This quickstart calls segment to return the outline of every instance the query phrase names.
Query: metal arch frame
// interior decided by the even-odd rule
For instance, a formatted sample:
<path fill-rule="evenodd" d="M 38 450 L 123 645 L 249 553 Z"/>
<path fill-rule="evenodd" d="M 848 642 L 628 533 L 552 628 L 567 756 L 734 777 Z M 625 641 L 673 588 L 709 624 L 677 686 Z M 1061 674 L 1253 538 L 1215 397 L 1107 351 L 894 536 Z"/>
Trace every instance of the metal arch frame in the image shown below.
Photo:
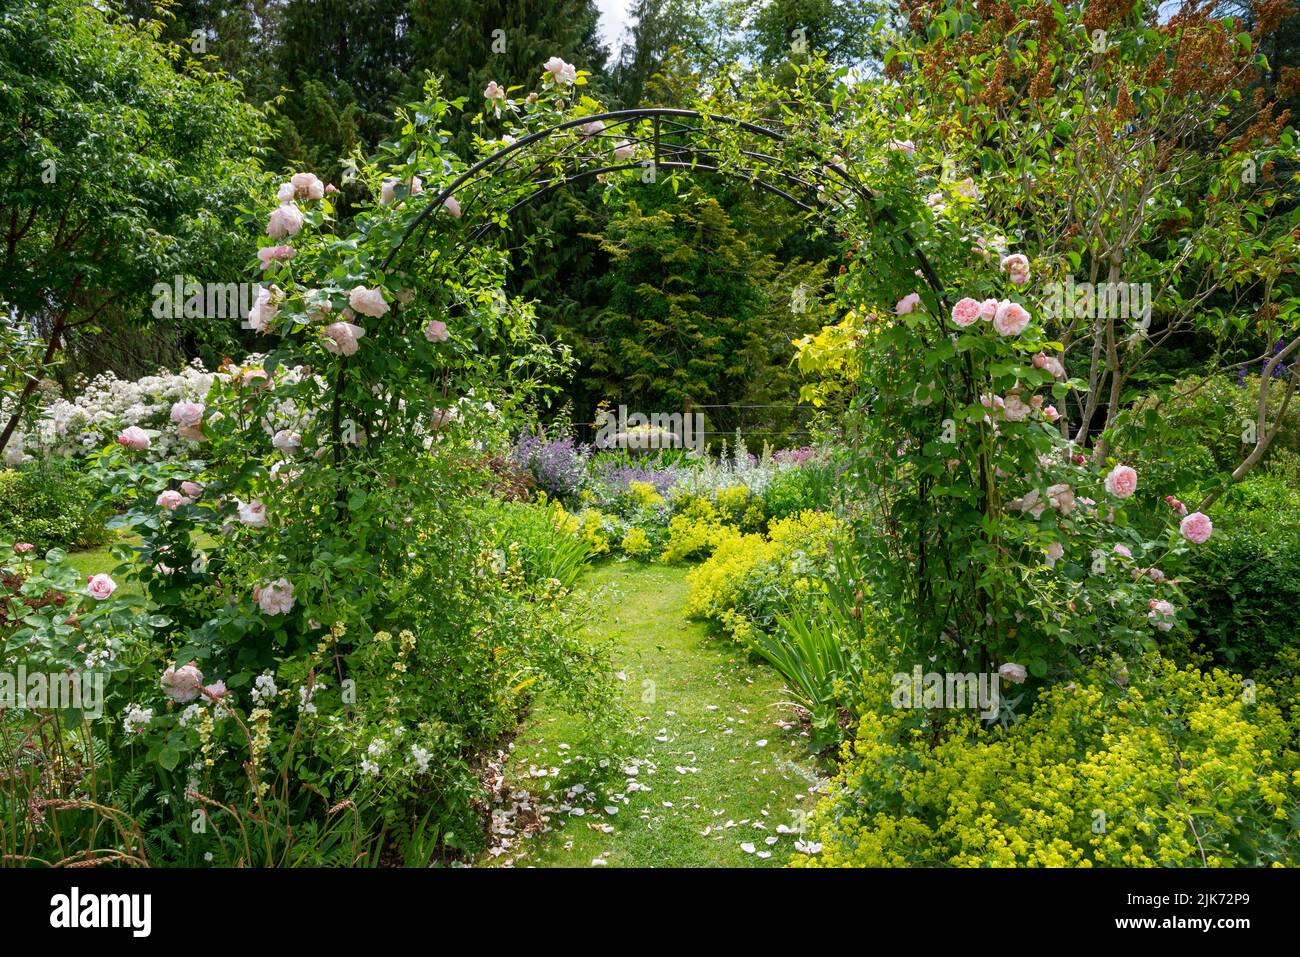
<path fill-rule="evenodd" d="M 738 169 L 699 162 L 700 154 L 712 158 L 719 150 L 661 142 L 661 121 L 667 119 L 673 124 L 667 135 L 708 134 L 702 126 L 687 125 L 679 120 L 702 120 L 727 126 L 779 143 L 788 142 L 788 136 L 780 131 L 726 115 L 681 108 L 653 107 L 613 111 L 574 118 L 526 135 L 472 164 L 438 193 L 412 221 L 381 264 L 386 270 L 419 227 L 430 228 L 430 219 L 457 190 L 480 181 L 491 167 L 508 167 L 509 161 L 537 144 L 565 131 L 599 121 L 607 125 L 593 139 L 610 138 L 609 126 L 627 126 L 648 119 L 653 121 L 654 167 L 715 172 L 744 179 L 826 222 L 833 211 L 843 212 L 846 206 L 842 200 L 825 198 L 819 184 L 790 173 L 781 158 L 743 148 L 739 154 L 773 166 L 769 169 Z M 571 171 L 539 183 L 538 189 L 510 205 L 502 214 L 503 218 L 560 187 L 589 176 L 645 167 L 645 160 Z M 822 166 L 863 203 L 874 203 L 874 193 L 837 163 L 822 159 Z M 918 261 L 922 277 L 943 302 L 943 288 L 934 269 L 909 232 L 904 229 L 903 236 Z M 470 232 L 454 262 L 458 264 L 480 238 L 501 224 L 493 219 Z M 761 179 L 759 172 L 779 177 L 791 188 L 812 191 L 816 206 L 801 200 L 790 191 Z M 881 207 L 876 212 L 886 223 L 898 225 L 891 210 Z M 568 158 L 572 153 L 559 152 L 552 158 Z M 652 143 L 639 137 L 634 141 L 640 144 Z"/>

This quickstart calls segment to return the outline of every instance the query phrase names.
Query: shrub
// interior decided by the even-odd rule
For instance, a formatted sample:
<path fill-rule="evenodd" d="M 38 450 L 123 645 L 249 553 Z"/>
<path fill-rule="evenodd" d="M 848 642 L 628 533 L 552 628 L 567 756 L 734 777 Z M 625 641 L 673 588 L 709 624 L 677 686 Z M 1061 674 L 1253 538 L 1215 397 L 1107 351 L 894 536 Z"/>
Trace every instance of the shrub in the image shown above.
<path fill-rule="evenodd" d="M 1300 776 L 1289 729 L 1268 690 L 1260 687 L 1258 700 L 1244 700 L 1241 678 L 1219 670 L 1205 674 L 1150 656 L 1132 669 L 1127 687 L 1118 686 L 1105 667 L 1096 667 L 1074 684 L 1053 686 L 1044 692 L 1032 714 L 1007 728 L 982 729 L 973 718 L 954 721 L 936 746 L 930 717 L 910 710 L 873 710 L 864 715 L 832 793 L 813 814 L 811 839 L 822 844 L 822 854 L 796 862 L 810 866 L 1252 866 L 1300 862 L 1292 820 L 1300 794 Z"/>
<path fill-rule="evenodd" d="M 583 537 L 580 523 L 557 505 L 518 503 L 491 504 L 485 508 L 485 522 L 508 562 L 519 561 L 527 581 L 537 583 L 555 579 L 565 589 L 572 588 L 591 554 L 591 544 Z"/>
<path fill-rule="evenodd" d="M 811 458 L 792 458 L 791 462 L 796 463 L 776 470 L 762 492 L 763 508 L 769 519 L 780 519 L 807 509 L 825 510 L 831 507 L 834 488 L 834 466 L 830 463 Z"/>
<path fill-rule="evenodd" d="M 640 558 L 648 554 L 652 549 L 653 545 L 645 531 L 641 528 L 633 527 L 625 535 L 620 545 L 622 552 L 629 557 Z"/>
<path fill-rule="evenodd" d="M 102 544 L 109 538 L 105 526 L 106 516 L 75 464 L 66 460 L 32 461 L 16 469 L 0 472 L 0 538 L 33 543 L 42 551 L 51 547 L 85 548 Z"/>
<path fill-rule="evenodd" d="M 703 558 L 709 556 L 723 539 L 738 534 L 736 530 L 720 524 L 716 521 L 687 514 L 675 515 L 669 522 L 667 541 L 659 559 L 668 564 Z"/>

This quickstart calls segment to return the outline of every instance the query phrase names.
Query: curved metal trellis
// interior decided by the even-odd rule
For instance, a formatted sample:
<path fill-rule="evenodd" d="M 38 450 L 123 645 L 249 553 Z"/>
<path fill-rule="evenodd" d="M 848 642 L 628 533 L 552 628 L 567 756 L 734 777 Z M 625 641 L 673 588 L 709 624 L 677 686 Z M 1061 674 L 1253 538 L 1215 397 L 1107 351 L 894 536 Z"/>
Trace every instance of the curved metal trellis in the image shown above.
<path fill-rule="evenodd" d="M 492 216 L 466 233 L 453 266 L 493 229 L 501 227 L 517 211 L 560 188 L 584 178 L 637 169 L 702 171 L 737 177 L 794 205 L 833 232 L 838 218 L 853 213 L 858 206 L 873 207 L 873 213 L 892 225 L 897 224 L 890 210 L 874 208 L 874 195 L 837 160 L 815 155 L 804 163 L 778 154 L 791 140 L 786 132 L 725 115 L 680 108 L 654 107 L 615 111 L 574 118 L 519 138 L 470 166 L 442 189 L 411 223 L 382 264 L 387 269 L 417 231 L 425 234 L 448 198 L 456 195 L 463 218 L 483 206 Z M 536 187 L 504 209 L 492 211 L 488 182 L 513 172 Z M 906 231 L 903 235 L 917 257 L 922 277 L 942 300 L 943 292 L 936 273 Z M 757 144 L 742 144 L 734 152 L 747 166 L 725 161 L 722 132 L 757 137 Z M 631 147 L 631 161 L 609 162 L 615 146 Z M 758 148 L 764 140 L 777 145 L 774 153 Z M 543 147 L 554 142 L 559 148 L 547 151 Z"/>

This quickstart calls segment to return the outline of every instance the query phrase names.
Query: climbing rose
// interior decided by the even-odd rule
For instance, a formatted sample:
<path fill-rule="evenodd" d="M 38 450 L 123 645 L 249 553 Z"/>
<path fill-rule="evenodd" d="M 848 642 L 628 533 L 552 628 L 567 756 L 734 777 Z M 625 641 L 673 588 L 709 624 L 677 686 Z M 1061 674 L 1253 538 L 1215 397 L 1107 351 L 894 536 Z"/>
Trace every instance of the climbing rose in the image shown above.
<path fill-rule="evenodd" d="M 1001 262 L 1001 269 L 1008 274 L 1012 283 L 1018 285 L 1026 285 L 1029 281 L 1030 277 L 1029 260 L 1022 254 L 1017 253 L 1006 256 Z"/>
<path fill-rule="evenodd" d="M 389 311 L 389 306 L 379 289 L 370 289 L 362 285 L 358 285 L 349 292 L 349 306 L 358 313 L 377 318 L 381 317 Z"/>
<path fill-rule="evenodd" d="M 1104 486 L 1107 492 L 1120 498 L 1127 498 L 1133 495 L 1137 487 L 1138 477 L 1136 472 L 1133 468 L 1119 464 L 1109 472 L 1104 481 Z"/>
<path fill-rule="evenodd" d="M 88 593 L 97 600 L 106 600 L 116 589 L 117 585 L 108 574 L 101 573 L 88 577 Z"/>
<path fill-rule="evenodd" d="M 291 185 L 297 198 L 313 200 L 322 199 L 325 191 L 324 183 L 314 174 L 307 171 L 294 174 L 291 178 Z"/>
<path fill-rule="evenodd" d="M 156 504 L 167 510 L 173 510 L 183 505 L 189 504 L 189 500 L 180 493 L 174 490 L 165 490 L 157 497 Z"/>
<path fill-rule="evenodd" d="M 392 178 L 387 178 L 382 181 L 381 188 L 381 203 L 386 204 L 391 203 L 395 197 L 395 189 L 400 181 Z M 419 176 L 414 176 L 409 183 L 410 195 L 417 195 L 423 192 L 422 181 Z"/>
<path fill-rule="evenodd" d="M 204 686 L 202 690 L 205 697 L 215 701 L 222 699 L 229 693 L 228 689 L 223 680 L 219 680 L 210 685 Z"/>
<path fill-rule="evenodd" d="M 594 136 L 604 131 L 605 125 L 602 121 L 596 120 L 582 125 L 580 128 L 582 133 L 587 136 Z"/>
<path fill-rule="evenodd" d="M 263 270 L 269 270 L 273 264 L 290 260 L 296 255 L 296 251 L 292 246 L 281 244 L 259 249 L 257 254 Z"/>
<path fill-rule="evenodd" d="M 1187 515 L 1180 521 L 1180 531 L 1185 539 L 1195 544 L 1201 544 L 1208 540 L 1211 536 L 1213 528 L 1211 520 L 1203 513 L 1198 511 Z"/>
<path fill-rule="evenodd" d="M 896 315 L 903 315 L 911 313 L 917 306 L 920 302 L 920 295 L 914 292 L 907 295 L 896 304 Z"/>
<path fill-rule="evenodd" d="M 168 667 L 161 678 L 161 684 L 168 697 L 176 703 L 188 703 L 199 697 L 203 684 L 203 676 L 193 661 L 179 668 Z"/>
<path fill-rule="evenodd" d="M 279 188 L 277 194 L 277 198 L 281 205 L 292 202 L 295 197 L 295 191 L 291 182 L 284 182 Z"/>
<path fill-rule="evenodd" d="M 203 492 L 203 487 L 196 483 L 189 481 L 181 482 L 181 489 L 184 494 L 192 498 L 196 498 Z"/>
<path fill-rule="evenodd" d="M 1044 352 L 1039 352 L 1032 358 L 1032 363 L 1035 368 L 1042 369 L 1050 372 L 1055 378 L 1060 379 L 1065 378 L 1065 371 L 1061 362 L 1056 358 L 1047 356 Z"/>
<path fill-rule="evenodd" d="M 505 100 L 507 91 L 494 80 L 489 82 L 483 92 L 484 98 L 488 100 Z"/>
<path fill-rule="evenodd" d="M 634 155 L 635 149 L 633 144 L 625 140 L 615 143 L 613 151 L 613 155 L 616 160 L 621 162 L 629 159 Z"/>
<path fill-rule="evenodd" d="M 1176 610 L 1173 605 L 1166 601 L 1150 600 L 1149 605 L 1148 619 L 1161 631 L 1169 631 L 1173 627 Z"/>
<path fill-rule="evenodd" d="M 1113 549 L 1114 553 L 1125 558 L 1132 558 L 1131 550 L 1126 546 L 1122 544 L 1116 544 Z"/>
<path fill-rule="evenodd" d="M 280 451 L 291 452 L 297 449 L 301 446 L 301 436 L 297 433 L 287 429 L 283 429 L 275 433 L 272 440 L 273 446 Z"/>
<path fill-rule="evenodd" d="M 550 74 L 551 80 L 556 83 L 565 85 L 574 83 L 576 79 L 576 68 L 572 65 L 567 63 L 559 57 L 551 57 L 546 62 L 544 66 L 545 71 Z"/>
<path fill-rule="evenodd" d="M 981 305 L 977 300 L 967 297 L 960 300 L 955 304 L 952 310 L 952 318 L 959 326 L 967 327 L 979 321 Z"/>
<path fill-rule="evenodd" d="M 1075 493 L 1067 483 L 1060 483 L 1047 488 L 1046 493 L 1051 505 L 1064 516 L 1068 516 L 1074 510 L 1076 503 Z"/>
<path fill-rule="evenodd" d="M 460 218 L 462 214 L 461 208 L 459 202 L 454 197 L 450 196 L 444 200 L 443 205 L 447 212 L 454 218 Z"/>
<path fill-rule="evenodd" d="M 439 320 L 430 320 L 424 330 L 424 336 L 430 342 L 445 342 L 449 337 L 448 329 L 445 323 Z"/>
<path fill-rule="evenodd" d="M 1005 663 L 998 668 L 999 675 L 1014 683 L 1019 684 L 1023 683 L 1027 677 L 1027 671 L 1024 666 L 1016 663 Z"/>
<path fill-rule="evenodd" d="M 982 302 L 980 306 L 980 318 L 986 321 L 991 321 L 996 316 L 999 304 L 998 300 L 990 298 Z"/>
<path fill-rule="evenodd" d="M 1050 567 L 1055 567 L 1055 562 L 1064 556 L 1064 547 L 1059 543 L 1055 542 L 1048 546 L 1046 550 L 1047 562 Z"/>
<path fill-rule="evenodd" d="M 1030 406 L 1023 402 L 1018 394 L 1012 393 L 1004 400 L 1002 408 L 1006 420 L 1013 422 L 1025 421 L 1031 411 Z"/>
<path fill-rule="evenodd" d="M 260 287 L 257 300 L 248 314 L 247 319 L 249 327 L 260 333 L 267 333 L 270 322 L 278 315 L 279 307 L 272 301 L 273 297 L 272 289 L 265 287 Z"/>
<path fill-rule="evenodd" d="M 248 503 L 237 502 L 237 509 L 240 522 L 247 526 L 255 528 L 261 528 L 266 526 L 268 522 L 265 512 L 265 506 L 259 499 Z"/>
<path fill-rule="evenodd" d="M 293 607 L 295 602 L 293 585 L 284 578 L 280 578 L 276 581 L 264 586 L 255 586 L 253 590 L 253 598 L 263 613 L 273 616 L 287 614 Z"/>
<path fill-rule="evenodd" d="M 354 355 L 358 349 L 358 339 L 364 336 L 365 331 L 362 327 L 346 322 L 337 322 L 325 327 L 323 331 L 327 338 L 323 343 L 325 349 L 331 353 L 346 356 Z"/>
<path fill-rule="evenodd" d="M 273 210 L 269 218 L 265 233 L 272 239 L 279 239 L 295 235 L 301 231 L 304 221 L 301 213 L 293 203 L 285 203 Z"/>
<path fill-rule="evenodd" d="M 1019 304 L 1008 300 L 1004 300 L 999 303 L 992 325 L 1001 336 L 1012 336 L 1019 335 L 1029 323 L 1031 315 Z"/>
<path fill-rule="evenodd" d="M 1050 422 L 1054 423 L 1059 420 L 1060 415 L 1053 405 L 1047 405 L 1042 410 L 1044 417 Z"/>
<path fill-rule="evenodd" d="M 178 401 L 172 405 L 169 416 L 172 422 L 183 427 L 190 427 L 198 425 L 202 422 L 205 408 L 202 404 L 186 401 Z"/>
<path fill-rule="evenodd" d="M 150 437 L 140 428 L 136 426 L 130 426 L 122 431 L 117 440 L 120 445 L 130 449 L 140 451 L 150 449 Z"/>

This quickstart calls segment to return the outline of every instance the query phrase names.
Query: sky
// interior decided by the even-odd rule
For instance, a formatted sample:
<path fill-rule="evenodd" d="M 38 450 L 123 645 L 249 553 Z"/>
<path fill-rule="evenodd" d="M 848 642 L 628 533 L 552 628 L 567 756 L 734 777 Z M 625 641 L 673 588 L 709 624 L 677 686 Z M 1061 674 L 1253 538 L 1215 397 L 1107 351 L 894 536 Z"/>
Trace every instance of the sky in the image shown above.
<path fill-rule="evenodd" d="M 612 54 L 616 53 L 628 23 L 628 12 L 634 0 L 595 0 L 600 13 L 600 33 L 602 39 Z"/>

